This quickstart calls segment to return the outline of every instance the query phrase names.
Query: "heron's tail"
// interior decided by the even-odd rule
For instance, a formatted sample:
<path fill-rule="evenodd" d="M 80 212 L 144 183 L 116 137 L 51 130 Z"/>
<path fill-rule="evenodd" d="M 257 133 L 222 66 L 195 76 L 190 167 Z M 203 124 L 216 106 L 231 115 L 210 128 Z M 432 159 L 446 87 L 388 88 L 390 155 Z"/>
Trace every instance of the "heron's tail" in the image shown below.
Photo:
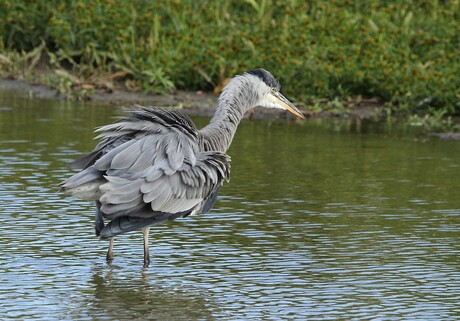
<path fill-rule="evenodd" d="M 62 192 L 73 195 L 80 198 L 88 200 L 94 200 L 98 199 L 99 193 L 99 186 L 106 181 L 104 180 L 101 172 L 91 167 L 90 167 L 82 171 L 65 180 L 59 184 L 60 190 Z"/>
<path fill-rule="evenodd" d="M 145 227 L 159 224 L 168 220 L 170 216 L 165 213 L 160 213 L 163 214 L 154 217 L 144 218 L 124 216 L 118 217 L 111 221 L 101 230 L 99 235 L 100 239 L 105 239 L 132 231 L 141 229 Z"/>

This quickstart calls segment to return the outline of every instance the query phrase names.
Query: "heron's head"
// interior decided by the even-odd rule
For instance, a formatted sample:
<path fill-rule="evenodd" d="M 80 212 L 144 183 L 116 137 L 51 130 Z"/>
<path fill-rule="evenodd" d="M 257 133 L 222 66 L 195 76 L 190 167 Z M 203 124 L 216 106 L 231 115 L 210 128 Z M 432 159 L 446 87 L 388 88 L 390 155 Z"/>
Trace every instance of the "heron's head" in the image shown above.
<path fill-rule="evenodd" d="M 258 106 L 268 108 L 273 108 L 286 110 L 301 118 L 304 118 L 303 114 L 286 98 L 280 93 L 281 86 L 275 77 L 271 73 L 264 69 L 255 69 L 245 73 L 243 76 L 249 78 L 254 88 L 254 94 L 256 94 L 256 105 L 252 107 Z"/>

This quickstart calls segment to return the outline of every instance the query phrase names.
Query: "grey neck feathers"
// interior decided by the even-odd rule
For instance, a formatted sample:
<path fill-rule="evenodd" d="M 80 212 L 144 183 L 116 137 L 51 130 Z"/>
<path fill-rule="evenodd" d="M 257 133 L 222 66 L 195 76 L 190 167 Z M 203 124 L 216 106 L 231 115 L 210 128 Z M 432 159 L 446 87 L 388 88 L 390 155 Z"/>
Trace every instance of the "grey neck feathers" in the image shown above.
<path fill-rule="evenodd" d="M 252 75 L 244 75 L 233 78 L 219 97 L 218 104 L 214 115 L 210 122 L 207 126 L 200 130 L 200 135 L 202 139 L 202 143 L 205 150 L 209 150 L 226 152 L 231 143 L 239 123 L 243 117 L 246 111 L 254 107 L 258 101 L 257 92 L 254 87 L 254 80 Z"/>

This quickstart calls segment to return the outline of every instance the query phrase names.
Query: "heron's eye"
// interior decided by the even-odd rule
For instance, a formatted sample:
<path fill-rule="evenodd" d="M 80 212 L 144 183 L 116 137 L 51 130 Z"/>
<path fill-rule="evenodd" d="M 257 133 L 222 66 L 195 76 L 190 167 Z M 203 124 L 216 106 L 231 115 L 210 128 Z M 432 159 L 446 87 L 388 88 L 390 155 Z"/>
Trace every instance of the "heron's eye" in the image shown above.
<path fill-rule="evenodd" d="M 276 87 L 272 87 L 271 90 L 271 92 L 275 93 L 276 91 L 277 93 L 277 88 Z"/>

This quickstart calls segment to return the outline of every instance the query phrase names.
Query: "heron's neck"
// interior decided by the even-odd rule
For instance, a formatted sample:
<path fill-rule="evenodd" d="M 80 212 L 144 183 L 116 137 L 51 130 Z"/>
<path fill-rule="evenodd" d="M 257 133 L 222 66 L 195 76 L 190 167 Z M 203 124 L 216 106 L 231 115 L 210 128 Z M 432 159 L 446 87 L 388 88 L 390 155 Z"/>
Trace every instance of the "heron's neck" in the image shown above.
<path fill-rule="evenodd" d="M 217 107 L 214 115 L 210 122 L 207 126 L 200 130 L 203 140 L 203 145 L 206 150 L 212 150 L 226 152 L 232 141 L 237 128 L 246 111 L 254 106 L 256 98 L 252 91 L 243 80 L 236 82 L 234 78 L 224 91 L 219 98 Z"/>

